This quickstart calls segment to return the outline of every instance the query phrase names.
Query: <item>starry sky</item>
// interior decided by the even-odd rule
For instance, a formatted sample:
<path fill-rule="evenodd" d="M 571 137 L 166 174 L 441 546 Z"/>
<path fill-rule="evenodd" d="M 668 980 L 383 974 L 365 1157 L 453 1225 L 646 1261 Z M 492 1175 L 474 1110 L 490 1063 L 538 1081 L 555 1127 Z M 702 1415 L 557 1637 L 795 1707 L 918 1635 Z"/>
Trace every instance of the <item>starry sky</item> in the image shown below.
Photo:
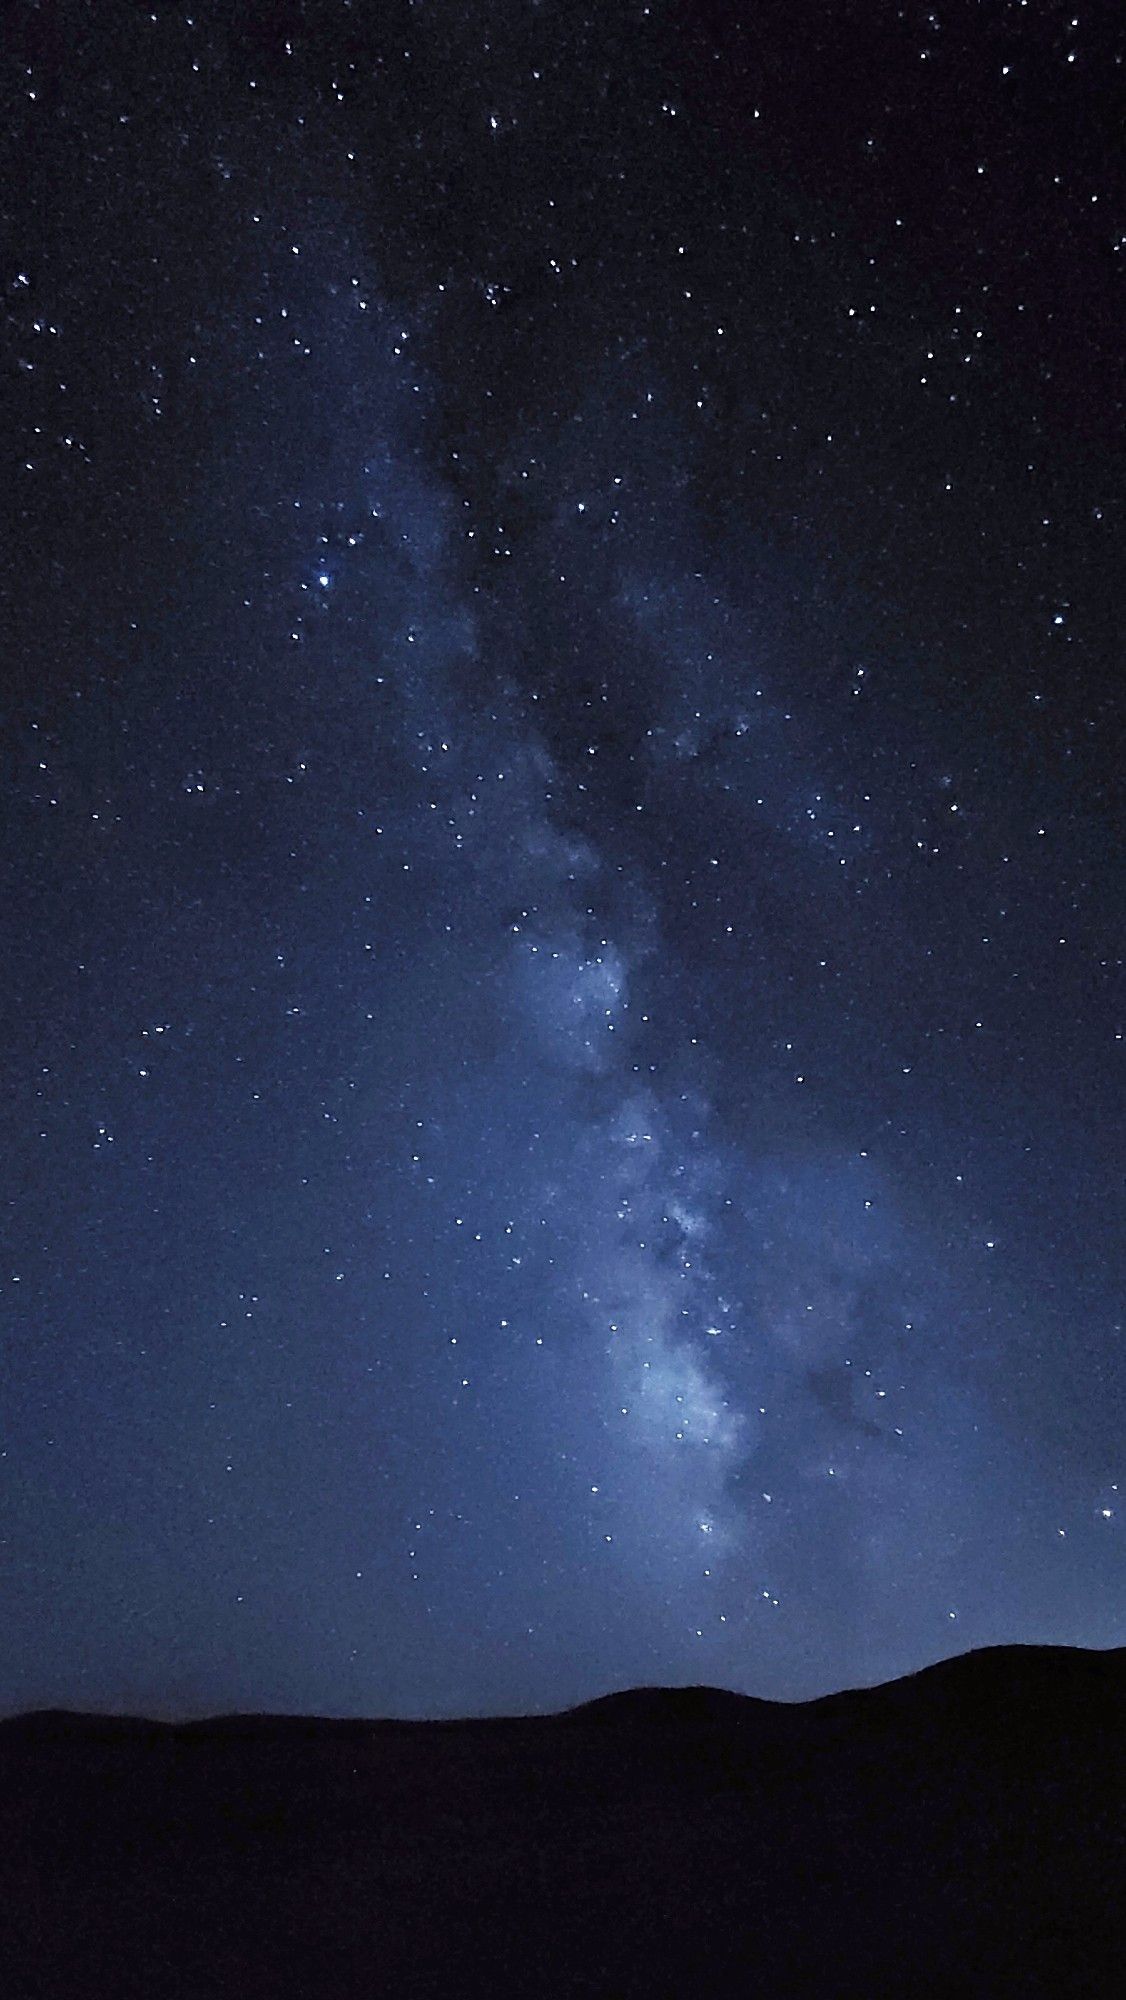
<path fill-rule="evenodd" d="M 1126 1643 L 1126 1364 L 1121 1325 L 1121 711 L 1123 162 L 1113 107 L 1126 39 L 1110 5 L 910 4 L 333 0 L 247 6 L 24 3 L 5 27 L 3 215 L 4 470 L 0 1468 L 1 1710 L 52 1703 L 175 1716 L 238 1708 L 423 1716 L 550 1710 L 629 1684 L 699 1682 L 798 1700 L 996 1642 Z"/>

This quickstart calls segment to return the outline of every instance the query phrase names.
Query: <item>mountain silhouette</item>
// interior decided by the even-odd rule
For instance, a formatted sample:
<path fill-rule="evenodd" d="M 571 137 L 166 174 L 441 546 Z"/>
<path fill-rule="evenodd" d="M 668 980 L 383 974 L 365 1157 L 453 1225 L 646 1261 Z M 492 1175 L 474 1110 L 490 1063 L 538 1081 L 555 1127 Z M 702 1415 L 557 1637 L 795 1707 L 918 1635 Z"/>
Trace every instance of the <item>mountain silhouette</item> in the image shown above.
<path fill-rule="evenodd" d="M 49 1710 L 0 1721 L 0 1992 L 6 2000 L 227 2000 L 353 2000 L 353 1996 L 588 1996 L 588 2000 L 731 1996 L 1108 1995 L 1119 1992 L 1126 1955 L 1126 1652 L 1017 1645 L 960 1656 L 892 1683 L 797 1704 L 768 1703 L 708 1687 L 616 1691 L 559 1715 L 435 1723 L 238 1714 L 178 1724 Z"/>

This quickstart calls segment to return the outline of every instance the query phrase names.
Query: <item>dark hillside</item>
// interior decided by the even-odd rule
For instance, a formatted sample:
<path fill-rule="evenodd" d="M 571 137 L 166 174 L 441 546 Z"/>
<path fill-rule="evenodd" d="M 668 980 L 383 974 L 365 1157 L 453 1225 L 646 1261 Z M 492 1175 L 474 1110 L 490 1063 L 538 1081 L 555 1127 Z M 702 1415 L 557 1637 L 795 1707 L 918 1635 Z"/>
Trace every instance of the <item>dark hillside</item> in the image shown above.
<path fill-rule="evenodd" d="M 180 1726 L 45 1712 L 0 1724 L 0 1990 L 7 2000 L 113 1995 L 115 2000 L 315 2000 L 367 1995 L 685 1995 L 1114 1994 L 1126 1939 L 1123 1768 L 1126 1656 L 1019 1647 L 966 1656 L 888 1686 L 788 1708 L 705 1689 L 634 1689 L 553 1717 L 446 1724 L 235 1716 Z"/>

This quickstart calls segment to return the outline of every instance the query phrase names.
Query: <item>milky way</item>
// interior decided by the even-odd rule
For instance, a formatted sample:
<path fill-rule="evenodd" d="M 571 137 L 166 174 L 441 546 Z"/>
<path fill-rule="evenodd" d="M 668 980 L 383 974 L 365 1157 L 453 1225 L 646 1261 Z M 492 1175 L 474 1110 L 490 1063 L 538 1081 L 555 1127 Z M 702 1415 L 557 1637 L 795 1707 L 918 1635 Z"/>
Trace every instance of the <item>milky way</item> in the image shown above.
<path fill-rule="evenodd" d="M 790 1699 L 893 1675 L 965 1647 L 1021 1638 L 1105 1645 L 1126 1640 L 1119 1502 L 1125 1385 L 1112 1248 L 1118 1199 L 1112 1069 L 1121 1054 L 1109 743 L 1119 476 L 1101 424 L 1116 365 L 1093 330 L 1122 203 L 1102 160 L 1098 40 L 1015 20 L 1000 56 L 983 28 L 945 51 L 926 26 L 855 30 L 856 102 L 822 131 L 836 51 L 812 43 L 802 64 L 767 8 L 756 50 L 719 18 L 609 9 L 601 29 L 445 9 L 363 27 L 329 6 L 234 39 L 211 18 L 152 20 L 147 55 L 113 6 L 63 54 L 20 48 L 24 203 L 5 305 L 21 408 L 4 890 L 7 945 L 4 1488 L 5 1704 L 426 1714 L 549 1708 L 630 1683 L 704 1681 Z M 912 119 L 943 126 L 944 90 L 964 105 L 944 143 L 948 214 L 911 146 Z M 1057 201 L 1061 229 L 1028 260 L 1038 209 Z M 1079 50 L 1074 121 L 1051 109 Z M 60 186 L 58 159 L 77 131 L 84 172 Z"/>

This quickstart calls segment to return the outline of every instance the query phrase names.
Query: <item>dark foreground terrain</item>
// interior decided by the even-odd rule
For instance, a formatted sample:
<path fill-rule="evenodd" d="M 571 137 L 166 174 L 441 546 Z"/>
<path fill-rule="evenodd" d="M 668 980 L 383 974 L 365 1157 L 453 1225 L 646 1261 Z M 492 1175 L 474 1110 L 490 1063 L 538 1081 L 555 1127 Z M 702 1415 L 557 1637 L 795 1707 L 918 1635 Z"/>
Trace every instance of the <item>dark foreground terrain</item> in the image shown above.
<path fill-rule="evenodd" d="M 49 1712 L 0 1723 L 0 1994 L 3 2000 L 239 1996 L 239 2000 L 345 2000 L 345 1996 L 713 1996 L 1118 1995 L 1126 1991 L 1126 1843 L 1123 1812 L 1126 1649 L 1104 1654 L 1020 1646 L 973 1654 L 880 1689 L 784 1707 L 702 1689 L 628 1692 L 554 1718 L 441 1724 L 238 1717 L 178 1726 Z"/>

